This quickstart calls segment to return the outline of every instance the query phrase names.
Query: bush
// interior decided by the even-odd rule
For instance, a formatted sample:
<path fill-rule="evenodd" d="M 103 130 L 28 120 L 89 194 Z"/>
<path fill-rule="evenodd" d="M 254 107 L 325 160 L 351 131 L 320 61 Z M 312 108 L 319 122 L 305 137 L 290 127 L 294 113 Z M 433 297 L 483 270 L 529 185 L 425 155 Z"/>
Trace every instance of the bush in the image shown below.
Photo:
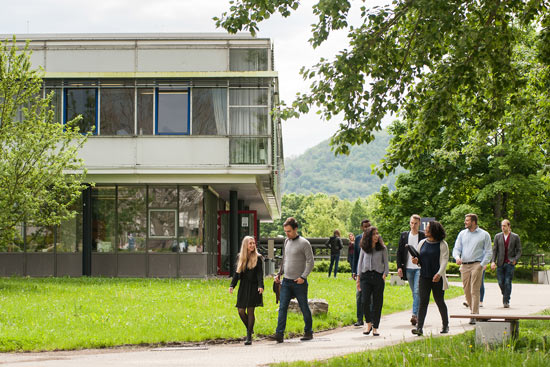
<path fill-rule="evenodd" d="M 314 267 L 313 271 L 316 272 L 328 272 L 329 267 L 330 265 L 330 261 L 324 260 L 320 261 L 316 261 Z M 340 260 L 338 268 L 338 273 L 351 273 L 351 266 L 345 259 L 344 261 Z M 389 271 L 397 271 L 397 267 L 395 262 L 389 262 Z"/>

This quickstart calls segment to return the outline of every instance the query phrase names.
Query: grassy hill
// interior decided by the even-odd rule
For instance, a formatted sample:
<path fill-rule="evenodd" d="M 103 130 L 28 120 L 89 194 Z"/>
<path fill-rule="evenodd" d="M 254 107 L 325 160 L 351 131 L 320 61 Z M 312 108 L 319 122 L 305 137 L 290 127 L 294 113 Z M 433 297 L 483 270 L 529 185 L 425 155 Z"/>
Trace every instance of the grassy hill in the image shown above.
<path fill-rule="evenodd" d="M 367 196 L 378 191 L 382 184 L 386 184 L 389 188 L 393 190 L 396 175 L 391 175 L 382 179 L 375 175 L 371 174 L 371 165 L 378 165 L 385 154 L 385 150 L 389 143 L 390 135 L 384 131 L 376 134 L 376 139 L 369 145 L 353 146 L 349 156 L 335 156 L 330 148 L 329 140 L 324 141 L 306 151 L 298 157 L 285 159 L 285 176 L 283 186 L 283 193 L 311 194 L 321 192 L 337 196 L 343 199 L 353 199 Z"/>

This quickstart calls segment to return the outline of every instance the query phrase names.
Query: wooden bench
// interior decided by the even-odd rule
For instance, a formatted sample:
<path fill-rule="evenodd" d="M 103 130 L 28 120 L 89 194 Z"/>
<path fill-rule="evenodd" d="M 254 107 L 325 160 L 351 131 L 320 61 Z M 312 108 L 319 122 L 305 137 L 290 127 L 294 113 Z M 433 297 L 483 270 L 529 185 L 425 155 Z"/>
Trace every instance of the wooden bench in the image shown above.
<path fill-rule="evenodd" d="M 542 315 L 525 316 L 521 315 L 491 315 L 469 314 L 467 315 L 450 315 L 451 318 L 455 318 L 476 319 L 476 344 L 490 344 L 501 343 L 511 338 L 514 339 L 518 337 L 519 333 L 519 320 L 550 320 L 550 316 Z"/>

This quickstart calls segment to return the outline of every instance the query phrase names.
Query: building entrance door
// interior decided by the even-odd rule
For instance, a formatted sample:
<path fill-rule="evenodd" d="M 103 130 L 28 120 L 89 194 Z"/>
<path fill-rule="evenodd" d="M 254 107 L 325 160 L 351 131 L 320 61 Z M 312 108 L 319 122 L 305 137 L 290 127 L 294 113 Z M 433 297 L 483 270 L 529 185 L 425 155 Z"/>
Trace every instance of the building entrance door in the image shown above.
<path fill-rule="evenodd" d="M 230 261 L 236 261 L 236 258 L 231 260 L 230 251 L 230 230 L 229 211 L 218 211 L 218 237 L 217 241 L 218 247 L 218 258 L 217 273 L 220 275 L 230 275 L 231 266 Z M 237 254 L 240 250 L 241 240 L 246 236 L 252 236 L 256 239 L 256 243 L 258 243 L 257 212 L 254 210 L 244 210 L 242 211 L 238 211 L 238 220 L 239 226 L 237 229 L 239 232 L 239 242 L 237 246 Z"/>

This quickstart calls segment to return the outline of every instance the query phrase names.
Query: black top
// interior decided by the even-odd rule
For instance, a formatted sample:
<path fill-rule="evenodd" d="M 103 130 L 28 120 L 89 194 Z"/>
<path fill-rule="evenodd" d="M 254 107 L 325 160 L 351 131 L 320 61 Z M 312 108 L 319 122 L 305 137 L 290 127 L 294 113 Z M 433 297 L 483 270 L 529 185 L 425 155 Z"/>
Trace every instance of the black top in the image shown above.
<path fill-rule="evenodd" d="M 235 271 L 230 287 L 235 287 L 240 279 L 240 283 L 238 291 L 236 307 L 241 308 L 254 307 L 263 306 L 263 296 L 258 292 L 258 288 L 264 288 L 263 273 L 263 257 L 258 255 L 258 260 L 255 268 L 251 269 L 246 268 L 242 274 Z"/>
<path fill-rule="evenodd" d="M 401 233 L 399 243 L 397 254 L 397 268 L 403 269 L 403 279 L 406 280 L 406 267 L 409 254 L 406 247 L 405 247 L 408 243 L 409 230 Z M 423 231 L 419 231 L 418 238 L 418 243 L 425 238 L 425 234 Z"/>
<path fill-rule="evenodd" d="M 340 253 L 340 252 L 343 247 L 342 241 L 339 237 L 335 236 L 332 236 L 326 241 L 325 246 L 331 249 L 331 255 L 336 255 Z"/>
<path fill-rule="evenodd" d="M 434 275 L 438 273 L 440 266 L 440 242 L 429 242 L 427 239 L 422 246 L 420 250 L 419 264 L 421 265 L 420 273 L 420 277 L 425 278 L 432 279 Z"/>

